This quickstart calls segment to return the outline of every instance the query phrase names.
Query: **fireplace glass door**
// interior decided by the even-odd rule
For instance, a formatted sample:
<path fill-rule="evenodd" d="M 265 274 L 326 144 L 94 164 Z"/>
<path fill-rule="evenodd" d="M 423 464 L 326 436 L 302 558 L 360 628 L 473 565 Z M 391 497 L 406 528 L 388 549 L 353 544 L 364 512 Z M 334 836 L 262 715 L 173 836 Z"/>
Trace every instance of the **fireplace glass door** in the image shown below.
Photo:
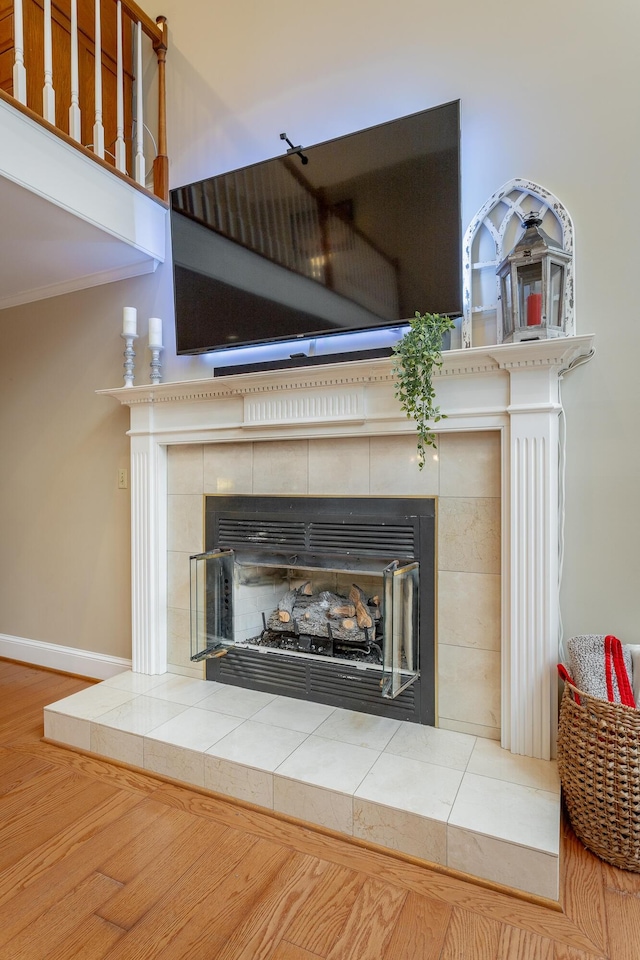
<path fill-rule="evenodd" d="M 378 675 L 380 696 L 394 699 L 419 677 L 419 562 L 370 560 L 360 569 L 345 569 L 325 558 L 321 567 L 284 564 L 275 560 L 258 562 L 254 553 L 249 560 L 231 549 L 218 549 L 191 557 L 191 659 L 197 661 L 207 658 L 225 656 L 228 650 L 248 650 L 279 658 L 302 658 L 335 664 Z"/>
<path fill-rule="evenodd" d="M 419 648 L 416 633 L 419 621 L 418 599 L 419 595 L 419 565 L 416 561 L 402 566 L 395 560 L 384 572 L 384 667 L 384 676 L 382 686 L 383 697 L 394 698 L 416 679 L 419 672 L 417 658 Z"/>
<path fill-rule="evenodd" d="M 195 661 L 218 655 L 233 644 L 234 637 L 232 611 L 234 560 L 233 552 L 229 550 L 221 550 L 190 557 L 190 606 L 191 660 Z"/>

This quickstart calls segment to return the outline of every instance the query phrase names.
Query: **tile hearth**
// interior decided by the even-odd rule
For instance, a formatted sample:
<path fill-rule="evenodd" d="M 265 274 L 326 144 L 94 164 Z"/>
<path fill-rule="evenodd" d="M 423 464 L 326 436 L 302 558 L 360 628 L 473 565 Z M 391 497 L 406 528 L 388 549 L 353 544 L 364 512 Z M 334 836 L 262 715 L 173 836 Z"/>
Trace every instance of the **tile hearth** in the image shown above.
<path fill-rule="evenodd" d="M 558 897 L 560 790 L 555 763 L 513 755 L 493 741 L 466 734 L 378 717 L 173 674 L 151 676 L 127 671 L 45 708 L 45 736 L 50 740 L 104 756 L 429 861 L 555 901 Z"/>

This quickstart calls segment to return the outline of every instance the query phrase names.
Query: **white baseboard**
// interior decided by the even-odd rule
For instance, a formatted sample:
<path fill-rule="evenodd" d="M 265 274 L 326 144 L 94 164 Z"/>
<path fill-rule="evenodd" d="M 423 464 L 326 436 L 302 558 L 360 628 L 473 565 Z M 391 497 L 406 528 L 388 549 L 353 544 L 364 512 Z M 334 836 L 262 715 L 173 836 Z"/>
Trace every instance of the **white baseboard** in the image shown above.
<path fill-rule="evenodd" d="M 8 635 L 0 634 L 0 656 L 5 658 L 99 680 L 104 680 L 130 669 L 132 665 L 131 660 L 106 655 L 90 651 Z"/>

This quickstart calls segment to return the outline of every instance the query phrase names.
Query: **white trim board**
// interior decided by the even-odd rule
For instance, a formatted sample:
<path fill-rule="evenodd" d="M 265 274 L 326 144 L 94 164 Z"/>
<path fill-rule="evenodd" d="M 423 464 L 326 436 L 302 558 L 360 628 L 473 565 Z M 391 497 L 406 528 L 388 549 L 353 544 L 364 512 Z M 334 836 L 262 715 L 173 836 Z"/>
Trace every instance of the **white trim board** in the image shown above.
<path fill-rule="evenodd" d="M 141 261 L 92 274 L 73 277 L 38 288 L 31 288 L 10 296 L 0 299 L 0 310 L 62 295 L 96 286 L 114 282 L 155 272 L 159 262 L 155 260 L 141 260 Z"/>
<path fill-rule="evenodd" d="M 131 660 L 41 641 L 0 634 L 0 656 L 5 658 L 98 680 L 105 680 L 120 673 L 131 669 Z"/>
<path fill-rule="evenodd" d="M 21 187 L 126 244 L 129 248 L 159 262 L 165 260 L 167 205 L 146 194 L 47 129 L 4 101 L 0 99 L 0 130 L 3 148 L 0 158 L 0 175 Z"/>

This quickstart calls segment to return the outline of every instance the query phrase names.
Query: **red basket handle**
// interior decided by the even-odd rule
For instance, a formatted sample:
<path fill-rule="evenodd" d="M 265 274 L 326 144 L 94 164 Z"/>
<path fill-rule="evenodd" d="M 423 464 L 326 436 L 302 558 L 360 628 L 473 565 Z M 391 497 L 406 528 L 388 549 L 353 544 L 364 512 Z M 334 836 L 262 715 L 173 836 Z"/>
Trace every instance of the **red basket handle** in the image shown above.
<path fill-rule="evenodd" d="M 575 683 L 563 663 L 558 663 L 557 666 L 558 673 L 562 680 L 570 684 L 574 691 L 577 689 Z M 573 698 L 577 705 L 581 705 L 580 697 L 577 693 L 572 691 Z"/>
<path fill-rule="evenodd" d="M 605 664 L 607 691 L 607 697 L 610 702 L 614 702 L 613 677 L 613 670 L 615 670 L 621 703 L 627 706 L 635 708 L 636 704 L 623 656 L 622 645 L 619 639 L 612 635 L 606 635 L 605 640 Z"/>

